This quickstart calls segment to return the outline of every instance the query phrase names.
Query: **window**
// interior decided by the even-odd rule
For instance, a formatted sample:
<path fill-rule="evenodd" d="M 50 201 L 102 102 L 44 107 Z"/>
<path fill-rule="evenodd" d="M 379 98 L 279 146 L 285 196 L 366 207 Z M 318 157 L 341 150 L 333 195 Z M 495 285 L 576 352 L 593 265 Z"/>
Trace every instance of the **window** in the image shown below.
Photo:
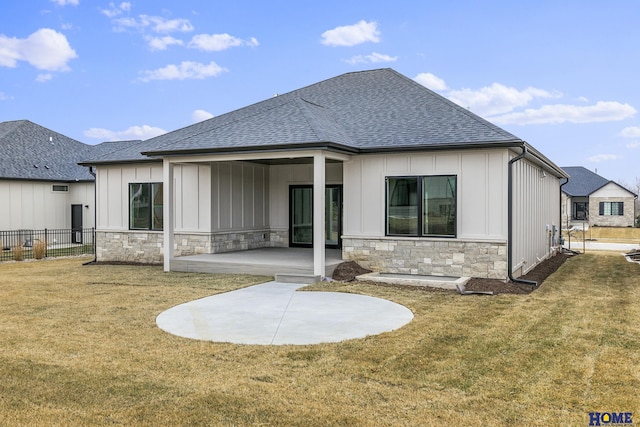
<path fill-rule="evenodd" d="M 52 187 L 52 191 L 55 192 L 68 192 L 68 185 L 53 185 Z"/>
<path fill-rule="evenodd" d="M 573 205 L 573 213 L 572 218 L 573 220 L 586 221 L 588 218 L 588 202 L 574 202 Z"/>
<path fill-rule="evenodd" d="M 162 230 L 163 226 L 163 183 L 129 183 L 130 212 L 129 229 L 153 230 Z"/>
<path fill-rule="evenodd" d="M 415 177 L 387 177 L 386 184 L 387 207 L 386 216 L 387 223 L 386 230 L 386 235 L 429 236 L 439 236 L 456 237 L 456 176 L 417 176 Z"/>
<path fill-rule="evenodd" d="M 617 215 L 620 216 L 624 215 L 624 202 L 599 202 L 599 215 L 604 216 L 613 216 Z"/>

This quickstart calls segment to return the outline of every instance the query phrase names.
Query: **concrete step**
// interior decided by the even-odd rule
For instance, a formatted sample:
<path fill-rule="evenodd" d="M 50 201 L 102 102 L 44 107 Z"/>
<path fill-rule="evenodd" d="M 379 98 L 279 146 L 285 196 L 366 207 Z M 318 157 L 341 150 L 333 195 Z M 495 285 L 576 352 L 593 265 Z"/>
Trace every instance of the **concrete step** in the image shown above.
<path fill-rule="evenodd" d="M 321 276 L 314 275 L 310 274 L 299 274 L 283 273 L 279 273 L 275 275 L 275 282 L 285 283 L 308 284 L 313 284 L 321 281 Z"/>

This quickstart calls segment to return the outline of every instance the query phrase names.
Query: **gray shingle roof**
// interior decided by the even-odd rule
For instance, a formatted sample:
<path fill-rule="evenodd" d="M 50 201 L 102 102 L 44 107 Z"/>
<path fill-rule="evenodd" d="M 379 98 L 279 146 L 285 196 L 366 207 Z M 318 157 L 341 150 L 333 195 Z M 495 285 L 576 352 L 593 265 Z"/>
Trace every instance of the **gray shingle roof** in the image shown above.
<path fill-rule="evenodd" d="M 564 193 L 572 197 L 587 197 L 599 189 L 612 182 L 634 195 L 632 192 L 616 183 L 605 178 L 581 166 L 575 167 L 562 167 L 562 169 L 570 175 L 569 182 L 561 188 Z"/>
<path fill-rule="evenodd" d="M 0 178 L 7 179 L 20 179 L 70 182 L 75 181 L 94 181 L 93 177 L 86 168 L 77 164 L 81 159 L 91 156 L 92 147 L 46 128 L 26 120 L 0 122 Z"/>
<path fill-rule="evenodd" d="M 275 146 L 310 146 L 329 143 L 360 152 L 403 148 L 438 147 L 490 144 L 508 144 L 523 143 L 521 139 L 481 118 L 390 68 L 345 74 L 272 98 L 148 140 L 128 150 L 101 157 L 100 162 L 142 160 L 140 152 L 152 155 L 256 148 L 263 149 Z"/>

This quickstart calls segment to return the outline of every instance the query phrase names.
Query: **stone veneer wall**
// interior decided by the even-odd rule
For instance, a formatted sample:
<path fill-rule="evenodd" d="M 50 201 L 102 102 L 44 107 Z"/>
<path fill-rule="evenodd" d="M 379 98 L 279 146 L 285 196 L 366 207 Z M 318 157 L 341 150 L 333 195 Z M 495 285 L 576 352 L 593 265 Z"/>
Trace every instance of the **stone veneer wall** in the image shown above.
<path fill-rule="evenodd" d="M 429 240 L 413 238 L 359 238 L 343 237 L 343 245 L 342 254 L 344 261 L 354 261 L 366 268 L 376 271 L 386 273 L 451 276 L 456 277 L 472 277 L 502 279 L 507 279 L 507 247 L 506 242 L 467 242 L 447 240 Z"/>
<path fill-rule="evenodd" d="M 163 236 L 162 232 L 147 231 L 143 232 L 138 231 L 116 232 L 110 232 L 96 231 L 96 257 L 97 261 L 110 261 L 144 263 L 155 264 L 162 263 L 163 259 Z"/>
<path fill-rule="evenodd" d="M 589 200 L 589 223 L 594 226 L 625 227 L 633 227 L 635 222 L 634 213 L 634 199 L 631 197 L 627 198 L 613 197 L 591 197 Z M 599 215 L 599 202 L 619 202 L 624 201 L 624 215 Z"/>
<path fill-rule="evenodd" d="M 113 261 L 158 264 L 163 262 L 163 233 L 159 231 L 134 231 L 112 232 L 96 231 L 96 256 L 98 261 Z M 277 246 L 277 238 L 275 242 L 270 229 L 260 230 L 241 231 L 217 233 L 200 233 L 196 234 L 176 233 L 174 237 L 174 256 L 180 256 L 211 253 L 217 253 Z"/>

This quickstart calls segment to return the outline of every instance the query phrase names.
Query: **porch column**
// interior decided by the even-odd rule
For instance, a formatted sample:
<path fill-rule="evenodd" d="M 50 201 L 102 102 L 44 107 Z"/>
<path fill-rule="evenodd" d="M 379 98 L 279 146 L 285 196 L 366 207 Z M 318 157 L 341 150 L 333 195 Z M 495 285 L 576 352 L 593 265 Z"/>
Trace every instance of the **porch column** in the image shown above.
<path fill-rule="evenodd" d="M 174 207 L 174 166 L 169 159 L 165 158 L 163 160 L 163 254 L 164 258 L 163 263 L 165 272 L 170 272 L 170 263 L 174 253 L 173 249 L 174 245 L 174 221 L 173 217 Z"/>
<path fill-rule="evenodd" d="M 323 152 L 314 154 L 314 165 L 313 169 L 314 173 L 313 198 L 313 243 L 314 265 L 314 275 L 323 278 L 325 277 L 325 156 Z"/>

